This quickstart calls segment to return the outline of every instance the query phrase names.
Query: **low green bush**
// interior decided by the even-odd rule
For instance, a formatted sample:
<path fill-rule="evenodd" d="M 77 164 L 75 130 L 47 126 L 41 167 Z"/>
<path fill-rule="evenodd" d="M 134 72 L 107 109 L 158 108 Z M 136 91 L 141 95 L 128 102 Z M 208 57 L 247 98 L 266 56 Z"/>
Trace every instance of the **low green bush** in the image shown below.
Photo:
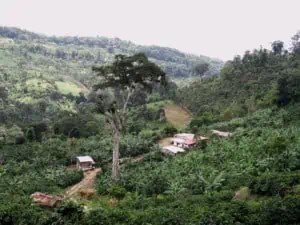
<path fill-rule="evenodd" d="M 176 128 L 170 125 L 168 125 L 168 126 L 164 128 L 163 133 L 166 137 L 169 137 L 175 135 L 178 131 Z"/>
<path fill-rule="evenodd" d="M 112 196 L 117 198 L 120 199 L 124 197 L 126 193 L 126 189 L 123 186 L 114 184 L 112 186 L 107 189 L 108 193 Z"/>
<path fill-rule="evenodd" d="M 292 186 L 300 183 L 300 176 L 299 172 L 296 172 L 292 173 L 285 173 L 279 174 L 277 173 L 265 174 L 252 180 L 249 184 L 249 187 L 252 193 L 260 195 L 276 196 L 277 195 L 283 196 L 287 194 L 287 193 L 292 187 Z"/>
<path fill-rule="evenodd" d="M 274 198 L 269 200 L 262 204 L 261 208 L 260 209 L 260 215 L 257 214 L 259 219 L 259 225 L 272 225 L 293 224 L 299 224 L 300 218 L 300 197 L 298 196 L 288 196 L 284 198 Z"/>
<path fill-rule="evenodd" d="M 148 181 L 145 186 L 145 194 L 149 196 L 154 195 L 161 194 L 165 192 L 168 188 L 169 185 L 167 179 L 164 177 L 160 175 L 152 175 L 154 176 L 150 177 L 147 179 Z"/>
<path fill-rule="evenodd" d="M 81 171 L 77 171 L 77 170 L 75 171 L 65 171 L 62 175 L 57 178 L 58 184 L 59 187 L 65 188 L 80 182 L 81 181 L 83 177 L 83 172 Z"/>

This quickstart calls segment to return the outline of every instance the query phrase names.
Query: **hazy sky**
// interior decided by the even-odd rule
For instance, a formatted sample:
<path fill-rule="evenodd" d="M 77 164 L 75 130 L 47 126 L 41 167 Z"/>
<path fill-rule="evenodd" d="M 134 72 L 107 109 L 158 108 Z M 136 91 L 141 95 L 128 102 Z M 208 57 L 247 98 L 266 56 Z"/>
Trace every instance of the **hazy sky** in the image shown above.
<path fill-rule="evenodd" d="M 261 46 L 268 47 L 273 40 L 283 40 L 287 42 L 294 33 L 300 29 L 300 0 L 0 0 L 0 26 L 15 26 L 36 32 L 52 35 L 106 36 L 119 38 L 132 41 L 138 44 L 157 45 L 171 47 L 187 52 L 206 55 L 227 60 L 237 54 L 241 54 L 248 49 L 258 48 Z"/>

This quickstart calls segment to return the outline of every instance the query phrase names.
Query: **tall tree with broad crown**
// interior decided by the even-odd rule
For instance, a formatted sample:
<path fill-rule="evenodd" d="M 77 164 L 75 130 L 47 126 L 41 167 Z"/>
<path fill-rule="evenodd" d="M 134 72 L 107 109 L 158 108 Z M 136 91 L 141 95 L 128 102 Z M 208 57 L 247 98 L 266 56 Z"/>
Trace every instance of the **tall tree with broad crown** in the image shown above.
<path fill-rule="evenodd" d="M 166 85 L 166 77 L 164 72 L 155 64 L 149 61 L 143 53 L 140 53 L 132 56 L 116 55 L 114 61 L 111 65 L 107 65 L 99 67 L 93 67 L 93 71 L 101 78 L 100 82 L 94 86 L 94 89 L 98 91 L 94 100 L 96 104 L 97 111 L 102 114 L 104 114 L 109 124 L 113 134 L 113 151 L 112 174 L 112 179 L 114 183 L 119 183 L 120 179 L 119 153 L 120 143 L 120 136 L 125 132 L 126 120 L 128 108 L 128 103 L 138 87 L 142 87 L 146 91 L 151 92 L 155 83 L 159 83 L 162 85 Z M 114 91 L 114 96 L 109 97 L 105 89 L 109 89 Z M 121 96 L 124 99 L 117 98 Z"/>

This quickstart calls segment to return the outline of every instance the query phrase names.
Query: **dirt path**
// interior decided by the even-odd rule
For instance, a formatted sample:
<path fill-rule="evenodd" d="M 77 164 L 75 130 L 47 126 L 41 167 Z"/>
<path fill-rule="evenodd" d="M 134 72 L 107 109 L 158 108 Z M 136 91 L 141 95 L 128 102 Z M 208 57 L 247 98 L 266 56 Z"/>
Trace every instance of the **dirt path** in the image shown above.
<path fill-rule="evenodd" d="M 181 129 L 179 128 L 183 128 L 189 124 L 192 118 L 192 115 L 188 111 L 177 105 L 168 105 L 164 108 L 165 110 L 165 112 L 167 120 L 175 127 Z"/>
<path fill-rule="evenodd" d="M 144 160 L 144 155 L 139 155 L 141 156 L 134 157 L 131 161 L 132 163 L 139 162 Z"/>
<path fill-rule="evenodd" d="M 81 190 L 88 189 L 94 189 L 94 185 L 96 180 L 96 177 L 97 173 L 101 171 L 101 168 L 97 168 L 97 169 L 85 172 L 84 175 L 84 179 L 83 177 L 82 181 L 77 184 L 76 184 L 68 189 L 65 194 L 66 197 L 70 197 L 75 195 L 79 193 Z"/>
<path fill-rule="evenodd" d="M 165 147 L 171 145 L 171 142 L 172 138 L 170 137 L 162 139 L 159 141 L 159 146 L 161 147 Z"/>

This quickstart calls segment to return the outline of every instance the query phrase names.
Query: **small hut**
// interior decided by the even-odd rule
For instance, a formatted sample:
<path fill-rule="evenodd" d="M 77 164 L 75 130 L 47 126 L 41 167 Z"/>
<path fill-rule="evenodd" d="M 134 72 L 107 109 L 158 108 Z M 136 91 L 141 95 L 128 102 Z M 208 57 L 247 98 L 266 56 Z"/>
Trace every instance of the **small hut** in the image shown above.
<path fill-rule="evenodd" d="M 195 136 L 194 134 L 186 133 L 179 133 L 181 134 L 176 134 L 172 140 L 172 144 L 175 146 L 177 146 L 183 148 L 190 148 L 195 145 L 197 140 L 196 141 Z"/>
<path fill-rule="evenodd" d="M 95 164 L 96 164 L 92 158 L 93 157 L 87 156 L 78 156 L 77 158 L 76 156 L 77 164 L 76 163 L 77 167 L 77 168 L 83 171 L 91 170 L 95 168 Z"/>

